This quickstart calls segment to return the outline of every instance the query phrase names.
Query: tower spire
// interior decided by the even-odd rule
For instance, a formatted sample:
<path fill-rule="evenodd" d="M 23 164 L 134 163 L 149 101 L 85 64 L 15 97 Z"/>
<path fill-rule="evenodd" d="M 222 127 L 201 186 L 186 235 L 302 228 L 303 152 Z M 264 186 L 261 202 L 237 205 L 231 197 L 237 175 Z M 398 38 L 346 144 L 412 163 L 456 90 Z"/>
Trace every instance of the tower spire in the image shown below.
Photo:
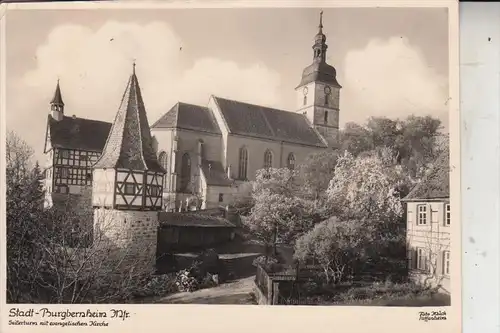
<path fill-rule="evenodd" d="M 62 97 L 59 81 L 58 77 L 56 88 L 52 99 L 50 102 L 50 109 L 52 118 L 58 121 L 63 119 L 64 113 L 64 103 Z"/>
<path fill-rule="evenodd" d="M 51 104 L 53 105 L 64 106 L 64 102 L 63 101 L 61 92 L 60 87 L 60 81 L 58 77 L 56 87 L 53 98 L 52 99 L 50 103 Z"/>
<path fill-rule="evenodd" d="M 321 9 L 320 13 L 320 17 L 318 29 L 318 32 L 315 37 L 315 42 L 313 46 L 313 60 L 316 62 L 325 62 L 326 60 L 326 51 L 328 47 L 326 44 L 326 37 L 323 33 L 323 12 Z"/>
<path fill-rule="evenodd" d="M 319 33 L 322 33 L 323 23 L 323 10 L 321 10 L 320 13 L 319 29 Z"/>

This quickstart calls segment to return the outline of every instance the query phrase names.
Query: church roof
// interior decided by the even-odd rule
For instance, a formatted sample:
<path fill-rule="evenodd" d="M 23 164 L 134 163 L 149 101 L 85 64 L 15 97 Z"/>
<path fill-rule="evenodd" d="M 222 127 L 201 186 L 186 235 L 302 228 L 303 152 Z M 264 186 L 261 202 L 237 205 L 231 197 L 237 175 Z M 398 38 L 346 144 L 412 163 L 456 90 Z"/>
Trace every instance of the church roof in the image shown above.
<path fill-rule="evenodd" d="M 417 184 L 403 200 L 408 201 L 413 201 L 435 199 L 445 199 L 449 198 L 449 181 L 450 183 L 449 175 L 450 171 L 449 162 L 449 153 L 445 152 L 439 156 L 430 172 L 424 178 L 421 182 Z"/>
<path fill-rule="evenodd" d="M 274 140 L 320 147 L 326 147 L 326 146 L 319 134 L 312 127 L 304 115 L 287 111 L 231 100 L 213 96 L 214 99 L 220 110 L 229 129 L 230 133 L 269 139 Z"/>
<path fill-rule="evenodd" d="M 81 118 L 64 116 L 59 122 L 51 117 L 53 116 L 48 115 L 48 128 L 51 146 L 55 148 L 61 148 L 83 150 L 101 152 L 104 148 L 112 123 Z"/>
<path fill-rule="evenodd" d="M 134 64 L 134 70 L 129 80 L 119 108 L 109 134 L 102 154 L 99 160 L 95 164 L 94 168 L 119 168 L 135 170 L 149 170 L 159 172 L 165 172 L 158 161 L 152 143 L 153 143 L 140 88 L 136 74 Z"/>
<path fill-rule="evenodd" d="M 221 162 L 217 161 L 207 160 L 202 160 L 201 168 L 206 180 L 208 186 L 229 186 L 233 183 L 228 177 Z"/>
<path fill-rule="evenodd" d="M 206 107 L 185 103 L 179 102 L 171 108 L 171 109 L 152 125 L 152 128 L 176 128 L 202 131 L 217 134 L 222 134 L 215 119 L 212 112 Z"/>

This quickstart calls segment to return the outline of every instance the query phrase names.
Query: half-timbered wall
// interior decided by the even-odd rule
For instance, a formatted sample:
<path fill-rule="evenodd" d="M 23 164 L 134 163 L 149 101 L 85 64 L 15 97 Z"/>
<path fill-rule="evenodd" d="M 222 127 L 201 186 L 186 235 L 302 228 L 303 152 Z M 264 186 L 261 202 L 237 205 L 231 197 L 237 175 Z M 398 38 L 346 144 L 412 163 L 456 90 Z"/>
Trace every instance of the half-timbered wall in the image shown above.
<path fill-rule="evenodd" d="M 117 170 L 116 175 L 116 180 L 114 194 L 114 207 L 118 209 L 150 209 L 152 210 L 161 209 L 162 205 L 162 195 L 163 175 L 160 173 L 156 173 L 148 171 L 146 172 L 147 173 L 127 170 Z"/>
<path fill-rule="evenodd" d="M 92 172 L 92 167 L 99 157 L 100 153 L 90 151 L 63 149 L 54 149 L 53 166 L 53 191 L 60 193 L 73 193 L 77 194 L 81 192 L 82 187 L 91 185 L 93 177 Z"/>

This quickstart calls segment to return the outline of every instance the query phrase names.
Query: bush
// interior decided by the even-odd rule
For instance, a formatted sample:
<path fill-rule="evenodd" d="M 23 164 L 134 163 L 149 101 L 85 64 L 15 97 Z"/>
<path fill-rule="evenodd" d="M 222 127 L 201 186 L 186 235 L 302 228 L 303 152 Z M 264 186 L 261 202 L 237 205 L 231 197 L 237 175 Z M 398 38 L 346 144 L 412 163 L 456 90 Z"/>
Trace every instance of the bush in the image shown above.
<path fill-rule="evenodd" d="M 167 274 L 163 275 L 159 275 L 153 276 L 149 279 L 144 287 L 144 289 L 138 296 L 146 297 L 149 296 L 164 296 L 178 291 L 178 289 L 175 282 L 176 282 L 175 276 L 171 274 Z"/>
<path fill-rule="evenodd" d="M 277 266 L 279 263 L 278 259 L 274 257 L 268 256 L 259 256 L 253 260 L 252 265 L 256 267 L 259 265 L 265 269 L 268 270 L 273 270 L 273 267 Z"/>
<path fill-rule="evenodd" d="M 192 292 L 198 289 L 198 280 L 193 276 L 189 270 L 180 270 L 176 275 L 176 280 L 175 284 L 180 292 Z"/>

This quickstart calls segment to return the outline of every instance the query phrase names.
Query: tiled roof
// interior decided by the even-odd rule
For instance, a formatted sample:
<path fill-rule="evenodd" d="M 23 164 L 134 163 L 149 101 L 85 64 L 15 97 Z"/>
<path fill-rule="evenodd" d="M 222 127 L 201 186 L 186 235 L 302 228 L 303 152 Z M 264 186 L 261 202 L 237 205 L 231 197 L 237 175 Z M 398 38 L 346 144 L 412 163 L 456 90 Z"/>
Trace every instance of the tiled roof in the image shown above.
<path fill-rule="evenodd" d="M 49 115 L 48 116 L 48 122 L 50 138 L 52 147 L 57 148 L 75 149 L 102 152 L 112 124 L 105 122 L 75 117 L 69 117 L 65 116 L 58 122 Z"/>
<path fill-rule="evenodd" d="M 202 164 L 201 168 L 206 180 L 207 185 L 218 186 L 231 186 L 232 182 L 227 176 L 226 172 L 224 170 L 222 163 L 218 161 L 202 160 Z"/>
<path fill-rule="evenodd" d="M 235 226 L 230 222 L 226 219 L 212 216 L 193 213 L 186 213 L 164 212 L 159 212 L 159 219 L 160 225 L 164 225 L 184 227 L 217 227 L 234 228 Z"/>
<path fill-rule="evenodd" d="M 171 108 L 171 109 L 152 125 L 152 128 L 177 128 L 208 132 L 216 134 L 222 134 L 215 119 L 212 112 L 206 107 L 190 104 L 179 102 Z"/>
<path fill-rule="evenodd" d="M 130 78 L 117 113 L 104 149 L 100 158 L 95 164 L 94 168 L 120 168 L 136 170 L 149 170 L 159 172 L 165 172 L 158 161 L 152 145 L 153 142 L 140 89 L 137 77 L 134 71 Z"/>
<path fill-rule="evenodd" d="M 409 194 L 403 200 L 416 200 L 437 199 L 444 199 L 449 198 L 449 174 L 450 170 L 449 163 L 449 152 L 444 153 L 437 159 L 435 164 L 427 176 L 411 190 Z"/>
<path fill-rule="evenodd" d="M 230 100 L 213 96 L 226 122 L 230 132 L 235 134 L 258 137 L 287 142 L 322 147 L 327 147 L 318 133 L 312 127 L 304 115 L 272 108 Z"/>
<path fill-rule="evenodd" d="M 341 88 L 341 86 L 338 82 L 336 76 L 336 71 L 334 67 L 330 65 L 323 61 L 315 61 L 303 70 L 302 78 L 300 83 L 298 87 L 305 85 L 309 83 L 318 81 L 323 83 L 330 84 L 336 87 Z"/>

